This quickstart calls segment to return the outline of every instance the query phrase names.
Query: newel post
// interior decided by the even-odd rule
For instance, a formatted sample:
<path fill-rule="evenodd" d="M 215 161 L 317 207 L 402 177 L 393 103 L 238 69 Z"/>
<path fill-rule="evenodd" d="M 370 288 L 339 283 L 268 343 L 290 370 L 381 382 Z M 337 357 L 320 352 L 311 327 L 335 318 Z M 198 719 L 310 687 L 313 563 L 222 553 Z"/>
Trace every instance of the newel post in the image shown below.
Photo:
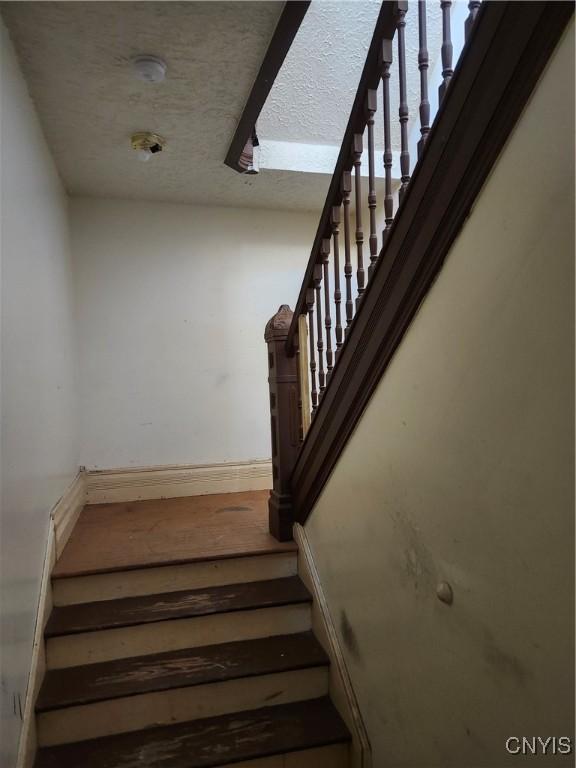
<path fill-rule="evenodd" d="M 290 477 L 296 460 L 299 444 L 298 399 L 298 377 L 297 358 L 294 353 L 290 358 L 286 353 L 285 344 L 293 317 L 293 313 L 287 305 L 282 305 L 266 325 L 265 338 L 268 350 L 269 392 L 271 423 L 273 486 L 269 500 L 269 526 L 271 534 L 280 541 L 292 540 L 293 517 L 290 484 Z"/>

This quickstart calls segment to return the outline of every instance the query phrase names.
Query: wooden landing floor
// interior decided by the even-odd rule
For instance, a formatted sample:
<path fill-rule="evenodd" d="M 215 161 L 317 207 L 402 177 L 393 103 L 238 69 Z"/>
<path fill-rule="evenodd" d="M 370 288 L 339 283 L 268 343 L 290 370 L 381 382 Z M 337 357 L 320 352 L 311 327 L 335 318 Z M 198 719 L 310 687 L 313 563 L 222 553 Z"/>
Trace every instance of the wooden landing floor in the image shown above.
<path fill-rule="evenodd" d="M 268 491 L 248 492 L 122 503 L 113 503 L 85 506 L 71 536 L 53 572 L 54 578 L 109 571 L 131 569 L 163 564 L 170 564 L 295 550 L 294 542 L 278 543 L 268 532 Z"/>

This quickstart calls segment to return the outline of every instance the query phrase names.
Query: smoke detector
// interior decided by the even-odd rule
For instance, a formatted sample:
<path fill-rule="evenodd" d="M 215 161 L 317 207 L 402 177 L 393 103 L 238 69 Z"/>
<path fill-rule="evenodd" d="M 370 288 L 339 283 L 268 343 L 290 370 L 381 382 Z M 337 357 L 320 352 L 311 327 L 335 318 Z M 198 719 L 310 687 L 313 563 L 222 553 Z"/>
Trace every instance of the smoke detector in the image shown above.
<path fill-rule="evenodd" d="M 131 143 L 132 149 L 136 151 L 138 158 L 142 161 L 148 161 L 152 156 L 161 152 L 164 148 L 166 143 L 165 139 L 156 133 L 148 132 L 136 132 L 131 137 Z"/>
<path fill-rule="evenodd" d="M 139 55 L 133 59 L 133 65 L 136 76 L 145 82 L 154 83 L 162 82 L 165 78 L 167 68 L 165 62 L 159 58 L 151 55 Z"/>

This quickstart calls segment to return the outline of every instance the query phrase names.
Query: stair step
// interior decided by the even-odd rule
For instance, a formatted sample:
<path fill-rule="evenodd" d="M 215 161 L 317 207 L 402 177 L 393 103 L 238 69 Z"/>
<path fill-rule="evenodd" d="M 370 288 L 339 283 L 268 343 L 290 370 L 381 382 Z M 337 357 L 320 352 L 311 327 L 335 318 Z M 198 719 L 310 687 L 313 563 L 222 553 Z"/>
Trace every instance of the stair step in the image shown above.
<path fill-rule="evenodd" d="M 162 621 L 218 614 L 259 608 L 274 607 L 298 603 L 311 602 L 311 596 L 298 577 L 294 577 L 213 587 L 205 589 L 189 590 L 56 607 L 54 607 L 44 633 L 47 638 L 158 622 Z"/>
<path fill-rule="evenodd" d="M 281 704 L 324 696 L 328 691 L 329 660 L 311 632 L 291 635 L 232 642 L 58 670 L 48 671 L 38 699 L 36 719 L 38 742 L 41 746 L 62 744 L 135 731 L 263 707 L 269 704 Z"/>
<path fill-rule="evenodd" d="M 220 644 L 75 667 L 47 671 L 37 700 L 36 711 L 40 712 L 153 692 L 300 669 L 329 664 L 329 659 L 312 632 Z"/>
<path fill-rule="evenodd" d="M 166 593 L 54 607 L 46 628 L 46 665 L 49 670 L 67 668 L 216 644 L 304 632 L 311 628 L 311 597 L 298 577 L 285 578 Z"/>
<path fill-rule="evenodd" d="M 159 768 L 214 768 L 296 752 L 301 752 L 331 745 L 346 745 L 350 739 L 348 730 L 328 698 L 323 698 L 227 715 L 60 746 L 40 749 L 34 768 L 124 768 L 141 765 L 153 765 Z M 318 760 L 315 765 L 337 767 L 336 762 L 322 764 Z"/>
<path fill-rule="evenodd" d="M 54 605 L 58 606 L 116 599 L 192 589 L 205 589 L 210 587 L 289 577 L 297 574 L 297 553 L 292 551 L 223 558 L 197 562 L 170 564 L 155 564 L 149 567 L 141 567 L 123 571 L 120 578 L 117 571 L 95 573 L 97 574 L 52 576 L 52 594 Z"/>

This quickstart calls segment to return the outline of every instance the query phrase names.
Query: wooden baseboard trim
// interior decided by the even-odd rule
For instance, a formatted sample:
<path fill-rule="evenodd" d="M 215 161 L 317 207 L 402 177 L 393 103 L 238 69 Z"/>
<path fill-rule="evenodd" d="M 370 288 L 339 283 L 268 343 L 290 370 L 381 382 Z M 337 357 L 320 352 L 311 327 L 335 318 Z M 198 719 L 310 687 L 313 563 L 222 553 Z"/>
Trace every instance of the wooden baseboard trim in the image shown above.
<path fill-rule="evenodd" d="M 342 718 L 346 723 L 352 735 L 351 760 L 351 768 L 372 768 L 371 746 L 342 652 L 326 598 L 323 591 L 311 548 L 304 527 L 297 523 L 294 527 L 294 538 L 298 546 L 298 571 L 301 578 L 313 596 L 312 627 L 314 632 L 330 659 L 330 695 Z"/>
<path fill-rule="evenodd" d="M 50 515 L 49 527 L 42 573 L 31 660 L 24 711 L 22 727 L 20 735 L 16 768 L 32 768 L 35 760 L 37 748 L 37 740 L 35 714 L 35 704 L 44 676 L 46 668 L 46 661 L 44 639 L 44 630 L 52 608 L 51 575 L 56 559 L 56 535 L 54 521 Z"/>
<path fill-rule="evenodd" d="M 205 465 L 179 465 L 91 471 L 86 473 L 87 487 L 87 503 L 94 504 L 143 500 L 260 490 L 272 488 L 272 465 L 270 460 L 254 460 L 256 461 Z"/>
<path fill-rule="evenodd" d="M 69 538 L 81 512 L 87 501 L 87 495 L 86 472 L 81 470 L 51 512 L 51 519 L 54 525 L 56 555 L 56 559 L 59 558 Z"/>
<path fill-rule="evenodd" d="M 21 733 L 20 734 L 16 768 L 33 768 L 37 749 L 37 739 L 35 713 L 35 704 L 46 669 L 46 658 L 44 638 L 44 630 L 53 606 L 51 576 L 55 564 L 63 549 L 86 502 L 86 481 L 85 472 L 79 471 L 73 481 L 50 512 L 47 539 L 41 578 L 31 659 Z"/>

